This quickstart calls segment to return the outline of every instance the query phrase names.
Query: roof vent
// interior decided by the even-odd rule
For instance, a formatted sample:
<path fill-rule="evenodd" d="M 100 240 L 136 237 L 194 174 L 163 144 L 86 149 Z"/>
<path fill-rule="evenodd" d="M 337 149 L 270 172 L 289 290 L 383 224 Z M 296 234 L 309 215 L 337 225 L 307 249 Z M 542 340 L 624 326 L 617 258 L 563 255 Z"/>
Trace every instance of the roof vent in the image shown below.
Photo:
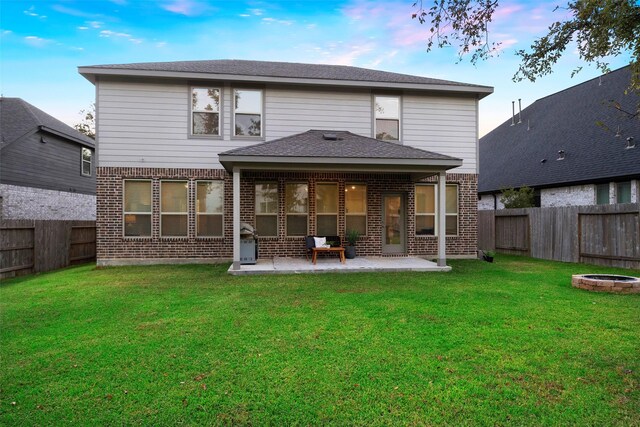
<path fill-rule="evenodd" d="M 333 133 L 324 133 L 323 135 L 323 139 L 326 140 L 333 141 L 337 141 L 338 139 L 337 134 Z"/>
<path fill-rule="evenodd" d="M 564 160 L 565 158 L 565 154 L 566 154 L 564 150 L 559 150 L 558 152 L 558 156 L 557 160 Z"/>
<path fill-rule="evenodd" d="M 626 149 L 631 149 L 636 147 L 636 144 L 633 137 L 629 137 L 625 140 L 627 141 Z"/>

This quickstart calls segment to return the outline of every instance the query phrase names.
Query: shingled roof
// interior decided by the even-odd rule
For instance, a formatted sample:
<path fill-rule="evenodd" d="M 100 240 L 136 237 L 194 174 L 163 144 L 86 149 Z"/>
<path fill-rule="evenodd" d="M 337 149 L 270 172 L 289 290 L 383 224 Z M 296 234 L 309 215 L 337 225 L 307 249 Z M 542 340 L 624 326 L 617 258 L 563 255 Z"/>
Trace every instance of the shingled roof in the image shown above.
<path fill-rule="evenodd" d="M 81 144 L 85 145 L 94 146 L 94 141 L 76 130 L 20 98 L 12 98 L 2 97 L 0 100 L 0 148 L 5 146 L 17 140 L 25 135 L 38 130 L 43 130 L 59 134 Z"/>
<path fill-rule="evenodd" d="M 219 154 L 220 161 L 226 169 L 231 169 L 230 164 L 236 162 L 268 164 L 282 164 L 289 165 L 300 164 L 334 166 L 341 164 L 348 168 L 354 168 L 358 165 L 367 165 L 381 170 L 395 167 L 402 168 L 426 168 L 449 169 L 462 165 L 461 159 L 412 147 L 362 136 L 347 131 L 325 130 L 310 130 L 305 132 L 278 139 L 249 146 L 230 150 Z"/>
<path fill-rule="evenodd" d="M 374 84 L 423 86 L 427 89 L 433 89 L 437 87 L 446 87 L 452 90 L 475 92 L 485 96 L 493 92 L 492 87 L 457 82 L 349 66 L 320 64 L 311 64 L 267 61 L 235 60 L 203 60 L 199 61 L 189 61 L 113 64 L 85 66 L 79 67 L 79 72 L 93 82 L 93 75 L 105 74 L 138 75 L 177 77 L 183 75 L 191 77 L 233 79 L 264 81 L 276 80 L 283 81 L 298 79 L 302 79 L 311 84 L 355 82 Z"/>
<path fill-rule="evenodd" d="M 634 177 L 640 176 L 640 116 L 632 117 L 640 98 L 632 93 L 624 94 L 630 83 L 630 67 L 625 67 L 538 100 L 522 111 L 522 123 L 511 126 L 511 118 L 479 140 L 480 171 L 479 178 L 479 193 L 497 192 L 504 188 L 533 187 L 550 187 Z M 638 147 L 626 150 L 627 137 L 633 137 Z M 564 160 L 558 160 L 559 151 L 564 151 Z"/>

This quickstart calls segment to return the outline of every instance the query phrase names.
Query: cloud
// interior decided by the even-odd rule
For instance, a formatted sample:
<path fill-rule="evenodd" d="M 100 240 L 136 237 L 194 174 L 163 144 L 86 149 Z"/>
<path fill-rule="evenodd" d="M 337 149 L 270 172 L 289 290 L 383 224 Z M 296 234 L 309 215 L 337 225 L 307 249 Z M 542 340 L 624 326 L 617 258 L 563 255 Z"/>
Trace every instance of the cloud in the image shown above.
<path fill-rule="evenodd" d="M 264 17 L 266 18 L 262 18 L 262 21 L 268 24 L 277 24 L 284 25 L 288 26 L 293 24 L 296 21 L 286 20 L 279 20 L 274 18 L 268 17 Z"/>
<path fill-rule="evenodd" d="M 209 5 L 199 2 L 195 0 L 172 0 L 171 2 L 162 4 L 161 7 L 166 10 L 170 12 L 179 14 L 187 16 L 195 16 L 203 14 L 211 9 Z"/>
<path fill-rule="evenodd" d="M 45 15 L 41 15 L 35 12 L 35 6 L 31 6 L 29 9 L 25 10 L 24 11 L 23 13 L 28 16 L 35 17 L 42 19 L 46 19 L 48 17 Z"/>
<path fill-rule="evenodd" d="M 61 13 L 73 16 L 85 18 L 90 19 L 100 18 L 103 16 L 99 14 L 85 12 L 81 10 L 75 9 L 60 5 L 56 4 L 51 6 L 51 9 Z"/>
<path fill-rule="evenodd" d="M 23 38 L 25 42 L 31 46 L 36 47 L 44 47 L 51 43 L 53 41 L 35 36 L 27 36 Z"/>
<path fill-rule="evenodd" d="M 248 9 L 248 12 L 251 14 L 256 16 L 260 16 L 264 14 L 264 10 L 255 8 L 253 9 Z"/>
<path fill-rule="evenodd" d="M 89 22 L 84 22 L 92 28 L 96 29 L 101 28 L 104 23 L 99 21 L 87 21 Z"/>
<path fill-rule="evenodd" d="M 166 46 L 167 44 L 167 42 L 163 41 L 159 42 L 158 42 L 154 45 L 158 48 L 162 48 Z"/>
<path fill-rule="evenodd" d="M 252 15 L 246 14 L 239 14 L 240 17 L 249 17 Z"/>
<path fill-rule="evenodd" d="M 81 26 L 76 28 L 79 30 L 87 30 L 90 28 L 85 26 Z"/>
<path fill-rule="evenodd" d="M 364 43 L 356 43 L 346 46 L 343 48 L 334 44 L 329 44 L 328 49 L 321 51 L 321 53 L 326 57 L 320 62 L 322 63 L 338 65 L 353 65 L 363 56 L 375 50 L 377 46 L 372 42 L 368 42 Z"/>
<path fill-rule="evenodd" d="M 2 30 L 1 34 L 4 35 L 8 35 L 12 34 L 12 31 L 10 30 Z"/>
<path fill-rule="evenodd" d="M 389 52 L 379 56 L 367 64 L 366 63 L 365 67 L 370 68 L 376 68 L 382 63 L 389 60 L 393 59 L 399 52 L 399 50 L 393 50 Z"/>
<path fill-rule="evenodd" d="M 122 38 L 126 39 L 130 42 L 136 44 L 140 44 L 144 42 L 144 39 L 134 37 L 130 34 L 122 32 L 117 32 L 109 30 L 103 30 L 99 32 L 99 37 L 104 38 Z"/>

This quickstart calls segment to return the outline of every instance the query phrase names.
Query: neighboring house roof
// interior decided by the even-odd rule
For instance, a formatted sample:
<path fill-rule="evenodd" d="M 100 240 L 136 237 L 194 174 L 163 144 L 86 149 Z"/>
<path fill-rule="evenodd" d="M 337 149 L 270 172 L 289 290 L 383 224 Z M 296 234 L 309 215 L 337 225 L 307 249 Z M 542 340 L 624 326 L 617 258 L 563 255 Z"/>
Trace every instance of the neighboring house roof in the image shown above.
<path fill-rule="evenodd" d="M 462 165 L 462 159 L 407 146 L 357 135 L 347 131 L 325 130 L 310 130 L 306 132 L 246 147 L 233 149 L 219 154 L 220 163 L 230 172 L 234 165 L 262 165 L 269 169 L 280 166 L 291 167 L 332 169 L 345 167 L 352 171 L 363 170 L 424 172 L 425 168 L 433 170 L 446 170 Z"/>
<path fill-rule="evenodd" d="M 118 75 L 158 77 L 178 77 L 267 82 L 314 84 L 404 88 L 430 90 L 441 90 L 476 93 L 481 97 L 488 95 L 494 91 L 491 87 L 396 73 L 349 66 L 261 61 L 235 60 L 204 60 L 202 61 L 187 61 L 98 65 L 79 67 L 79 72 L 91 82 L 95 82 L 95 75 Z"/>
<path fill-rule="evenodd" d="M 624 93 L 630 82 L 630 67 L 625 67 L 538 100 L 522 111 L 522 123 L 511 126 L 511 118 L 479 140 L 479 158 L 480 164 L 479 193 L 496 192 L 506 188 L 531 187 L 550 187 L 601 181 L 625 177 L 640 176 L 640 116 L 632 117 L 640 100 L 637 95 Z M 627 137 L 634 137 L 637 147 L 632 149 L 626 149 Z M 565 160 L 558 160 L 560 150 L 565 152 Z M 518 122 L 517 112 L 514 122 Z"/>
<path fill-rule="evenodd" d="M 94 140 L 81 133 L 55 118 L 25 101 L 20 98 L 14 98 L 0 97 L 0 149 L 6 146 L 28 134 L 40 130 L 61 136 L 80 144 L 92 147 L 92 149 L 95 145 Z"/>

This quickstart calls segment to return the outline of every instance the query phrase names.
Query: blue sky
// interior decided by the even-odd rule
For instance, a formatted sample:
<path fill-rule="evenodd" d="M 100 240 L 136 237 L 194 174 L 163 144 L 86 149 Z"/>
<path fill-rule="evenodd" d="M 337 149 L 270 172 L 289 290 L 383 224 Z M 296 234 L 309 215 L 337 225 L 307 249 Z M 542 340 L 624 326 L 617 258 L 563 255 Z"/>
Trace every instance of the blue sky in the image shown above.
<path fill-rule="evenodd" d="M 116 63 L 212 59 L 248 59 L 349 65 L 493 86 L 495 93 L 481 101 L 480 120 L 481 136 L 511 117 L 511 100 L 522 98 L 523 108 L 539 98 L 599 75 L 595 67 L 587 67 L 573 79 L 570 72 L 580 64 L 575 48 L 571 48 L 552 74 L 534 83 L 510 81 L 518 66 L 515 50 L 528 47 L 535 38 L 543 34 L 551 21 L 562 17 L 562 10 L 552 12 L 559 1 L 501 2 L 490 28 L 491 41 L 502 42 L 501 55 L 474 66 L 467 61 L 458 62 L 456 49 L 448 48 L 426 53 L 427 27 L 411 19 L 413 1 L 273 1 L 131 0 L 0 0 L 0 25 L 1 93 L 8 97 L 20 97 L 69 124 L 80 121 L 79 109 L 87 108 L 94 98 L 94 87 L 77 73 L 77 66 Z M 610 65 L 614 69 L 627 64 L 629 57 L 614 58 Z"/>

